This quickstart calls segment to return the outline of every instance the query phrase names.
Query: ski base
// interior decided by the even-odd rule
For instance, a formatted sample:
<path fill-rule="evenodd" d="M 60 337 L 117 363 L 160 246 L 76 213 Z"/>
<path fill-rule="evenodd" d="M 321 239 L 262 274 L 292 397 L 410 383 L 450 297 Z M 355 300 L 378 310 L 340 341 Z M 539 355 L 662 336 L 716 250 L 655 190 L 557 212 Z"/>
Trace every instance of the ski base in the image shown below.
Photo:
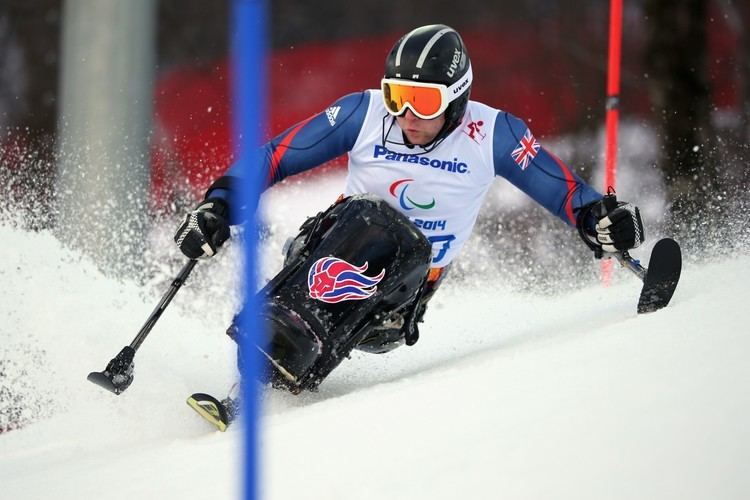
<path fill-rule="evenodd" d="M 220 432 L 225 432 L 232 420 L 223 404 L 215 398 L 205 393 L 195 393 L 187 398 L 187 404 L 197 412 L 202 417 L 208 422 L 215 426 Z"/>
<path fill-rule="evenodd" d="M 669 238 L 664 238 L 656 243 L 652 252 L 640 297 L 637 310 L 639 314 L 655 311 L 667 306 L 673 295 L 680 278 L 682 262 L 680 246 L 677 242 Z"/>

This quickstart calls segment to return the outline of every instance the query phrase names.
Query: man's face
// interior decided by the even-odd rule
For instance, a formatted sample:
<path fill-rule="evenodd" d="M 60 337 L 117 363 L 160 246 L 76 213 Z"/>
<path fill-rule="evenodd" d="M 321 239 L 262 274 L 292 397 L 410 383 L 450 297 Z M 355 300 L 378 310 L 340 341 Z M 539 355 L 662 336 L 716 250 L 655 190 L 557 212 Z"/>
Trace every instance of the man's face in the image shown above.
<path fill-rule="evenodd" d="M 396 118 L 398 124 L 409 142 L 415 145 L 425 145 L 431 142 L 437 135 L 445 123 L 445 114 L 442 114 L 436 118 L 429 120 L 422 119 L 413 114 L 411 110 L 407 108 L 404 114 Z"/>

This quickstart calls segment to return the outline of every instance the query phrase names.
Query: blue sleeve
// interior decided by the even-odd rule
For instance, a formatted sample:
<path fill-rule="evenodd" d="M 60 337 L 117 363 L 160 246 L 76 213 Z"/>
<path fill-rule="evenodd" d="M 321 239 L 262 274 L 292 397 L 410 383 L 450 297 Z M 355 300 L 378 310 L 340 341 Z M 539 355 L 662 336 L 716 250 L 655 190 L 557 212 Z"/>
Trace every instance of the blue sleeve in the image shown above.
<path fill-rule="evenodd" d="M 494 166 L 496 175 L 503 177 L 549 211 L 571 225 L 575 226 L 577 213 L 582 206 L 601 199 L 602 195 L 587 184 L 558 158 L 549 152 L 539 144 L 523 121 L 508 113 L 500 111 L 498 114 L 493 135 Z"/>
<path fill-rule="evenodd" d="M 254 173 L 247 172 L 247 168 L 261 168 L 266 188 L 290 176 L 304 172 L 338 157 L 352 149 L 363 125 L 368 108 L 370 96 L 369 92 L 365 91 L 343 96 L 323 111 L 293 126 L 264 145 L 261 152 L 262 163 L 260 166 L 241 161 L 236 162 L 225 172 L 224 179 L 245 178 Z M 224 199 L 230 207 L 241 206 L 237 199 L 237 189 L 228 189 L 223 186 L 209 189 L 205 197 L 216 197 Z"/>

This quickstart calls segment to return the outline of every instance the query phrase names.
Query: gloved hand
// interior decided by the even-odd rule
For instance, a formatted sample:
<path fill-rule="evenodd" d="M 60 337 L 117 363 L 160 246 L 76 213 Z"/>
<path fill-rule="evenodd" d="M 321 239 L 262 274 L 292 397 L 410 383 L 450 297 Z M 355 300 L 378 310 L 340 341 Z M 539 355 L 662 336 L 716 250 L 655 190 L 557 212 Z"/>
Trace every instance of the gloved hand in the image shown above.
<path fill-rule="evenodd" d="M 598 220 L 595 226 L 596 234 L 596 239 L 604 252 L 617 252 L 635 248 L 645 241 L 645 235 L 642 221 L 639 210 L 636 206 L 626 202 L 617 202 L 613 200 L 607 200 L 606 196 L 600 203 Z M 598 210 L 594 210 L 595 215 Z"/>
<path fill-rule="evenodd" d="M 228 208 L 225 202 L 218 198 L 209 198 L 201 203 L 191 212 L 186 215 L 184 220 L 177 230 L 174 239 L 177 245 L 186 256 L 192 259 L 212 257 L 229 237 Z"/>

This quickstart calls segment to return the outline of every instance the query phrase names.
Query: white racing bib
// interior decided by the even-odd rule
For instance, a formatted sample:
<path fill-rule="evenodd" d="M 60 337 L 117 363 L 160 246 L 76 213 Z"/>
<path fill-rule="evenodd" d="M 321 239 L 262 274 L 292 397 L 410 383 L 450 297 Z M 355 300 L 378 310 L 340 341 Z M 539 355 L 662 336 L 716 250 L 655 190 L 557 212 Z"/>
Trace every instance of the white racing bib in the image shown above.
<path fill-rule="evenodd" d="M 403 146 L 403 133 L 396 122 L 390 130 L 385 147 L 382 141 L 384 117 L 387 131 L 392 119 L 384 107 L 380 90 L 370 90 L 371 97 L 365 121 L 355 144 L 349 153 L 348 172 L 345 190 L 346 195 L 371 193 L 383 199 L 410 218 L 432 244 L 433 257 L 432 267 L 443 267 L 451 262 L 471 234 L 484 198 L 495 176 L 493 162 L 492 135 L 498 110 L 470 100 L 462 123 L 436 149 L 421 155 L 421 148 Z"/>

